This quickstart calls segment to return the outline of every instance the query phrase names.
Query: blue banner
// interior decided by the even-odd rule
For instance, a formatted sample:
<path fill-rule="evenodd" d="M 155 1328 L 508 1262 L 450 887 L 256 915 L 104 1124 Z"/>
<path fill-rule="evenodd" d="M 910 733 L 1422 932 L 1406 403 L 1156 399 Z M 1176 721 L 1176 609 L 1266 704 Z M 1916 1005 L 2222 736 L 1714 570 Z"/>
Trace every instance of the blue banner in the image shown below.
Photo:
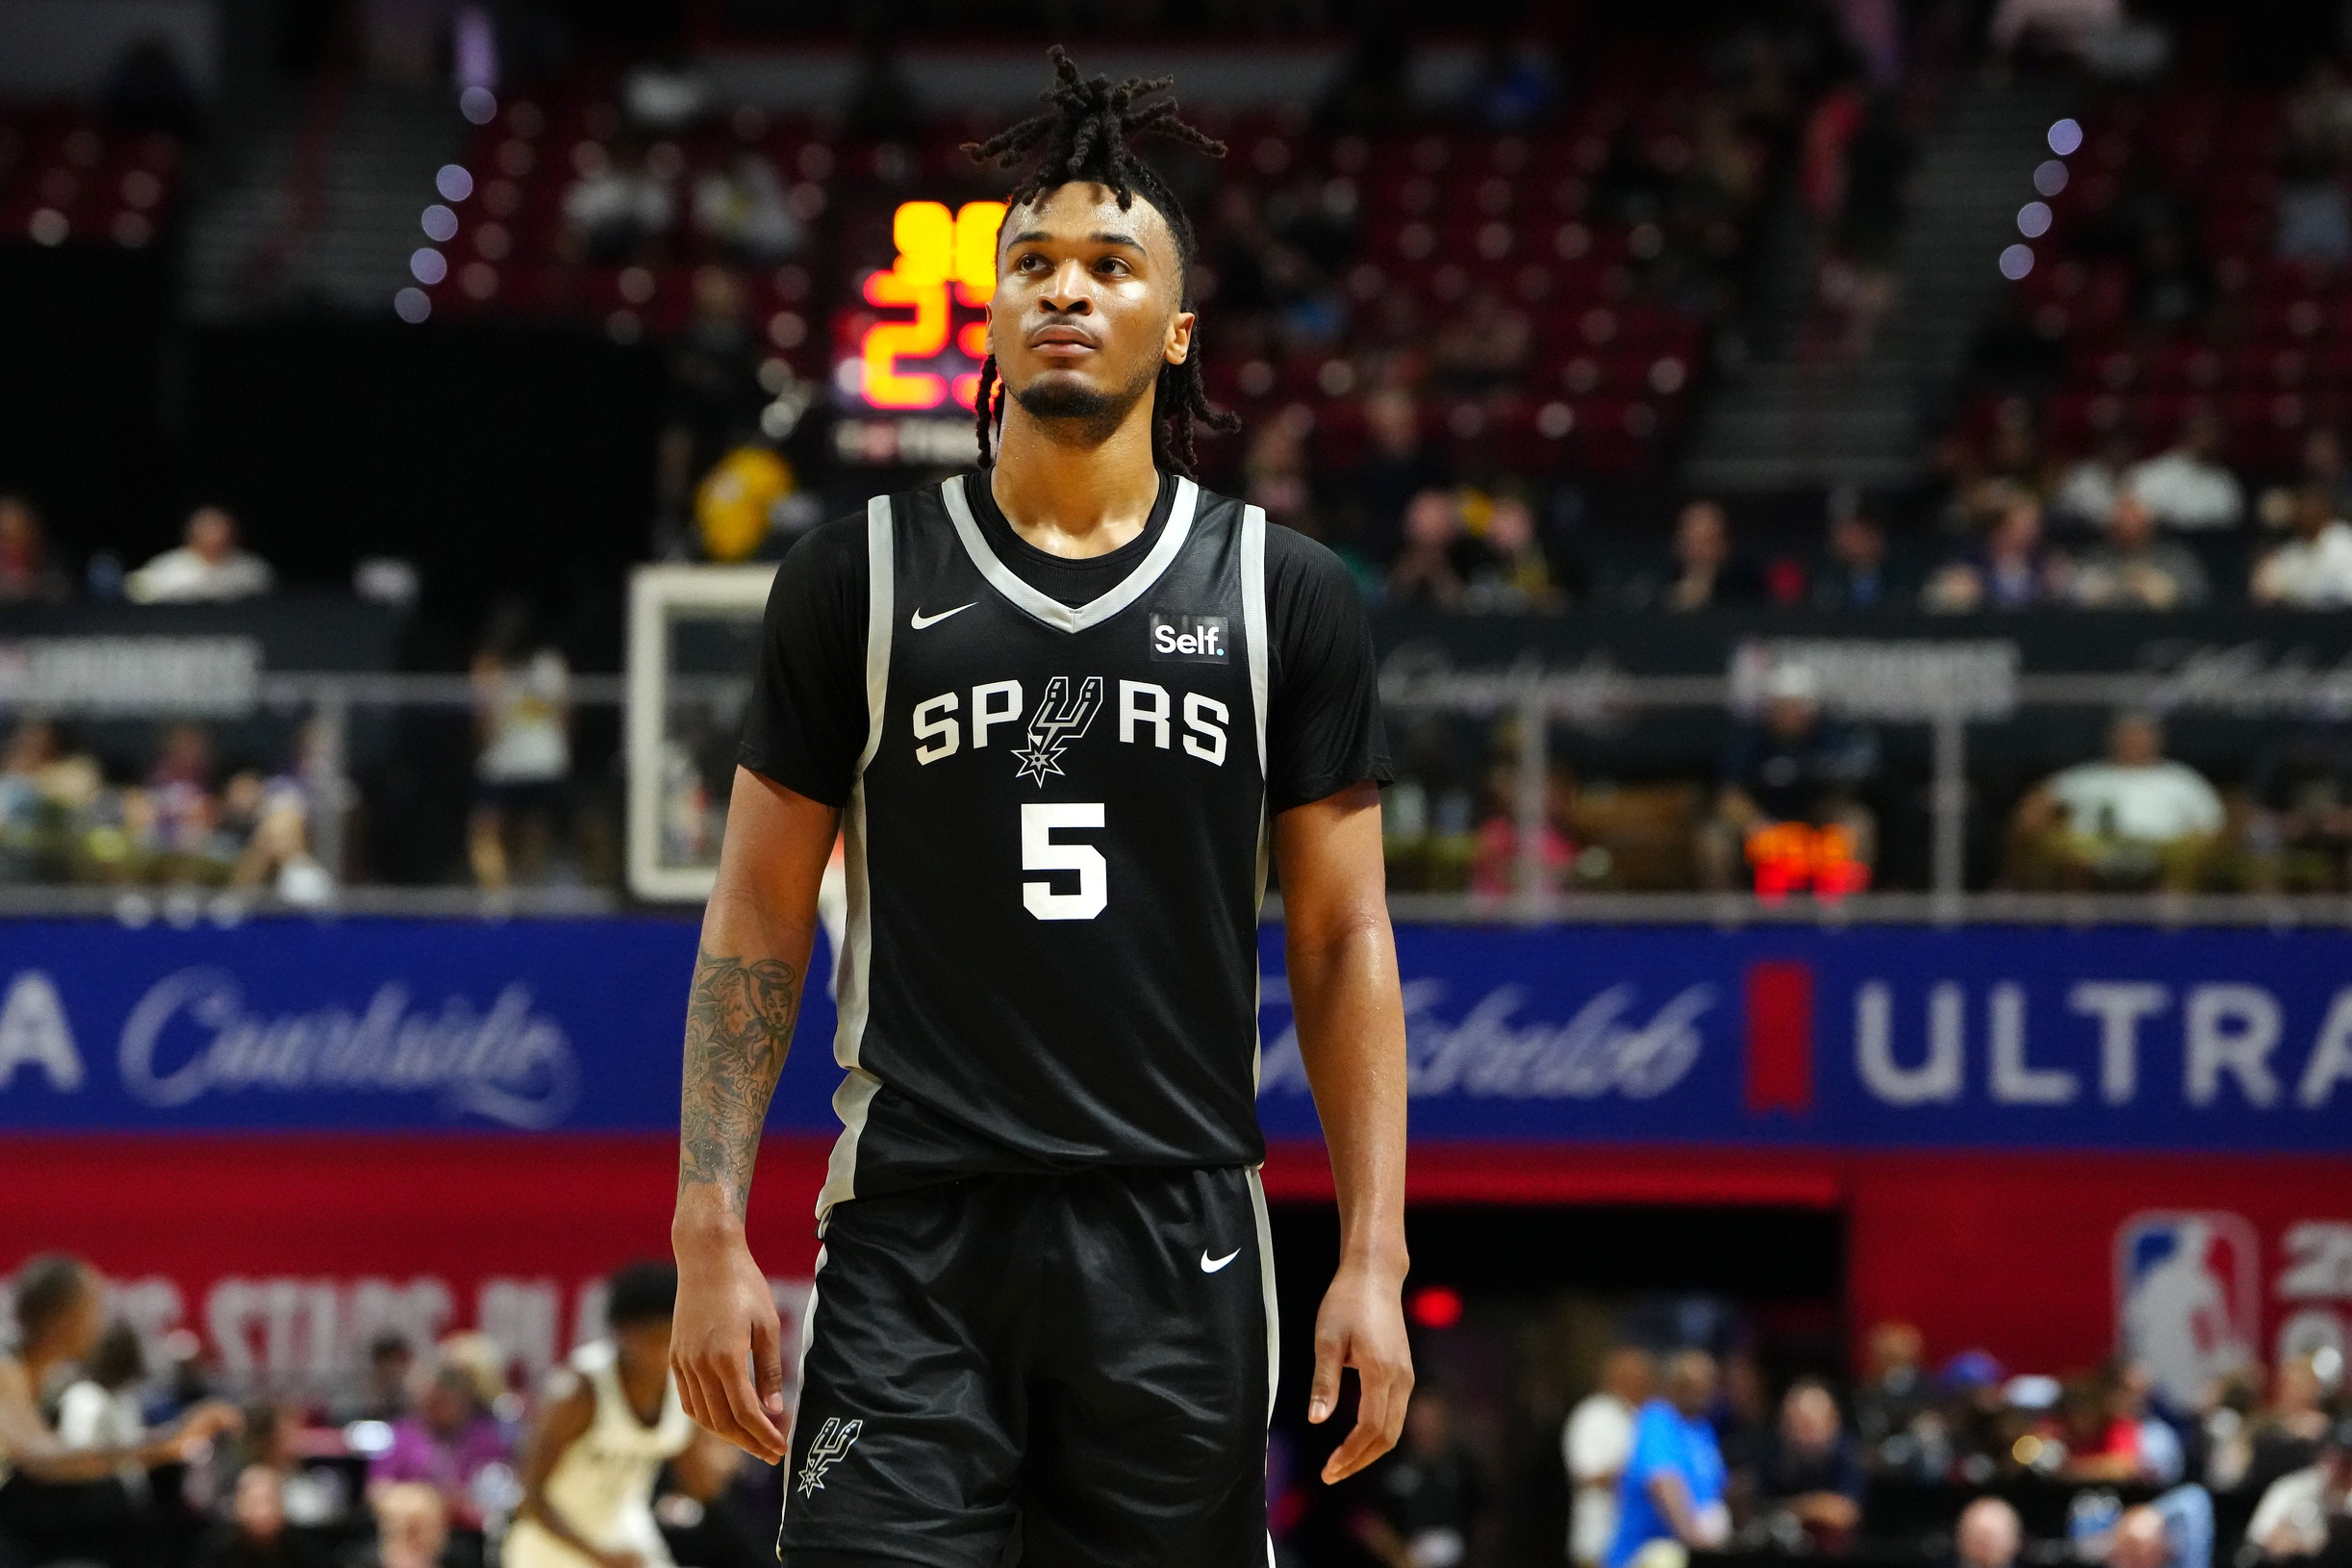
<path fill-rule="evenodd" d="M 2352 1151 L 2352 939 L 2319 931 L 1995 928 L 1405 928 L 1397 933 L 1408 1024 L 1414 1134 L 1418 1137 L 1800 1147 Z M 685 921 L 631 920 L 492 923 L 268 921 L 222 930 L 33 922 L 0 924 L 0 1129 L 23 1131 L 410 1130 L 663 1131 L 675 1127 L 681 1014 L 696 933 Z M 1285 992 L 1279 928 L 1266 930 L 1261 1114 L 1271 1136 L 1312 1136 L 1317 1125 Z M 810 996 L 770 1123 L 775 1131 L 830 1132 L 832 1011 L 821 986 Z"/>

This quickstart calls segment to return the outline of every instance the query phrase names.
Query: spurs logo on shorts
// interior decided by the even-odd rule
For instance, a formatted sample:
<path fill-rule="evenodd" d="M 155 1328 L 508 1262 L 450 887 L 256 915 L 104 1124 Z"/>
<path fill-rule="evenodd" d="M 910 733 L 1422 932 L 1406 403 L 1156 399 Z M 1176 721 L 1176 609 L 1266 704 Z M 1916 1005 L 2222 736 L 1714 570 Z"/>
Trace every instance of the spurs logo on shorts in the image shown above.
<path fill-rule="evenodd" d="M 797 1482 L 797 1488 L 804 1499 L 823 1487 L 823 1478 L 827 1471 L 845 1456 L 862 1431 L 862 1420 L 843 1421 L 836 1416 L 826 1420 L 809 1445 L 802 1469 Z"/>

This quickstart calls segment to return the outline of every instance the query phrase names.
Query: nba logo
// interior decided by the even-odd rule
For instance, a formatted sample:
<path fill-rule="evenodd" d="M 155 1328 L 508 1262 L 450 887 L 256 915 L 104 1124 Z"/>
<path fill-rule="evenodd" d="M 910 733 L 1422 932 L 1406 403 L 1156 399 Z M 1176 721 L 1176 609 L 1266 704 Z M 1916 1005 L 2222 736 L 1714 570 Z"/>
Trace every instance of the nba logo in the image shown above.
<path fill-rule="evenodd" d="M 2119 1346 L 2147 1367 L 2163 1401 L 2179 1410 L 2196 1409 L 2215 1379 L 2253 1362 L 2257 1328 L 2257 1242 L 2251 1227 L 2239 1216 L 2223 1212 L 2150 1211 L 2128 1218 L 2116 1234 L 2116 1290 Z"/>

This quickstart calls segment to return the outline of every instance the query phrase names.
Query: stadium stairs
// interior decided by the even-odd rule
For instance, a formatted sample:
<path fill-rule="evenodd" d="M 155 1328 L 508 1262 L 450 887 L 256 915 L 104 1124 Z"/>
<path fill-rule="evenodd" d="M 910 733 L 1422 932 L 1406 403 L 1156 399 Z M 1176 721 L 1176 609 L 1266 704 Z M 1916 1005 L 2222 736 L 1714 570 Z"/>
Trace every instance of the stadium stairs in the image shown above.
<path fill-rule="evenodd" d="M 443 88 L 331 81 L 315 88 L 306 102 L 288 99 L 260 106 L 231 134 L 232 143 L 190 227 L 187 274 L 190 314 L 197 319 L 217 320 L 291 309 L 320 307 L 383 313 L 409 279 L 409 257 L 426 240 L 417 224 L 439 166 L 458 154 L 468 130 Z"/>
<path fill-rule="evenodd" d="M 2065 112 L 2068 90 L 2048 85 L 1977 82 L 1955 91 L 1919 145 L 1899 264 L 1899 297 L 1863 356 L 1844 360 L 1815 347 L 1819 240 L 1792 188 L 1769 221 L 1744 360 L 1727 356 L 1685 459 L 1684 479 L 1693 488 L 1732 492 L 1786 490 L 1825 484 L 1889 485 L 1916 474 L 1923 448 L 1921 413 L 1939 409 L 1985 318 L 2003 295 L 1997 257 L 2015 238 L 2016 210 L 2032 198 L 2031 170 L 2046 156 L 2046 128 Z"/>

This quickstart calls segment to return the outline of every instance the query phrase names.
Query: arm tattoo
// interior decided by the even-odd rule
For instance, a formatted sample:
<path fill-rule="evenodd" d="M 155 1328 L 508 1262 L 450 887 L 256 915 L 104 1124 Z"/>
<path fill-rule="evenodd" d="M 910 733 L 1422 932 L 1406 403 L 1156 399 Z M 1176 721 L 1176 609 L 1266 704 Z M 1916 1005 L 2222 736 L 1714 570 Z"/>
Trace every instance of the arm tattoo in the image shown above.
<path fill-rule="evenodd" d="M 753 1167 L 768 1106 L 790 1046 L 799 997 L 799 976 L 792 966 L 777 959 L 744 960 L 700 949 L 689 999 L 685 1043 L 681 1126 L 680 1189 L 701 1182 L 720 1185 L 739 1216 L 746 1213 Z"/>

